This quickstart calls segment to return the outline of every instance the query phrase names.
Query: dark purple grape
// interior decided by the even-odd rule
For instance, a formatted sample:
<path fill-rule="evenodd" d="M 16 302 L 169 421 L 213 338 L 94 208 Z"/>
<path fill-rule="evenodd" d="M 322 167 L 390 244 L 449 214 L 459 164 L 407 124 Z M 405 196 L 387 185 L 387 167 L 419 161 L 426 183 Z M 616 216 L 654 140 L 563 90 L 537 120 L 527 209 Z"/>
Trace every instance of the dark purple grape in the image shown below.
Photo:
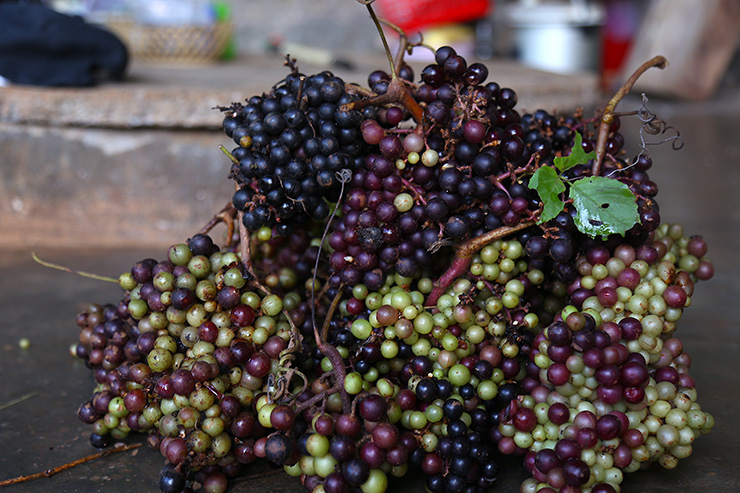
<path fill-rule="evenodd" d="M 461 238 L 465 236 L 468 232 L 470 227 L 469 222 L 466 217 L 457 215 L 449 218 L 444 227 L 444 231 L 445 235 L 454 238 Z"/>
<path fill-rule="evenodd" d="M 440 66 L 435 64 L 432 64 L 427 66 L 422 70 L 421 75 L 421 80 L 431 88 L 437 88 L 444 83 L 445 77 L 444 69 Z"/>
<path fill-rule="evenodd" d="M 292 440 L 280 433 L 275 433 L 267 438 L 265 445 L 265 455 L 266 459 L 275 464 L 282 465 L 287 461 L 292 453 L 294 446 Z"/>
<path fill-rule="evenodd" d="M 516 92 L 512 89 L 508 88 L 501 88 L 498 92 L 496 99 L 499 106 L 504 109 L 510 109 L 516 106 L 518 100 Z"/>
<path fill-rule="evenodd" d="M 366 481 L 369 476 L 369 468 L 366 462 L 358 459 L 352 459 L 342 464 L 341 469 L 342 475 L 349 484 L 356 486 L 362 485 Z"/>
<path fill-rule="evenodd" d="M 446 58 L 443 63 L 444 70 L 448 76 L 455 80 L 462 78 L 465 73 L 467 69 L 467 63 L 463 57 L 458 55 L 453 55 Z"/>
<path fill-rule="evenodd" d="M 489 73 L 488 68 L 484 64 L 476 62 L 476 63 L 471 64 L 465 74 L 465 82 L 470 85 L 478 85 L 483 84 L 487 78 Z"/>

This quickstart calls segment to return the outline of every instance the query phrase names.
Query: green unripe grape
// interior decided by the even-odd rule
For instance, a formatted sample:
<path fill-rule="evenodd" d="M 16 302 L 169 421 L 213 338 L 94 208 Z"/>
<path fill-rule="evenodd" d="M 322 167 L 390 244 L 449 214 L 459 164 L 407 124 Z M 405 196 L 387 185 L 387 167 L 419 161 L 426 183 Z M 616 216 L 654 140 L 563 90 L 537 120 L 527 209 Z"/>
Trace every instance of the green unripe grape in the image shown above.
<path fill-rule="evenodd" d="M 421 447 L 427 452 L 432 452 L 436 449 L 438 442 L 438 436 L 434 433 L 425 433 L 421 438 Z"/>
<path fill-rule="evenodd" d="M 524 285 L 520 280 L 516 279 L 512 279 L 506 283 L 505 287 L 505 291 L 513 293 L 519 296 L 523 295 L 525 290 Z"/>
<path fill-rule="evenodd" d="M 211 262 L 207 257 L 200 255 L 192 257 L 188 262 L 187 265 L 189 271 L 198 279 L 202 279 L 208 276 L 211 272 Z"/>
<path fill-rule="evenodd" d="M 367 297 L 368 293 L 368 291 L 367 287 L 363 284 L 358 284 L 353 287 L 352 292 L 353 296 L 357 299 L 359 300 L 363 300 Z"/>
<path fill-rule="evenodd" d="M 437 151 L 432 149 L 427 149 L 421 156 L 421 160 L 424 166 L 429 167 L 434 167 L 439 161 L 439 155 Z"/>
<path fill-rule="evenodd" d="M 160 403 L 160 409 L 163 415 L 163 419 L 172 414 L 180 409 L 176 404 L 173 399 L 163 399 Z"/>
<path fill-rule="evenodd" d="M 449 326 L 449 321 L 446 315 L 442 313 L 435 313 L 432 317 L 434 327 L 438 327 L 444 330 Z"/>
<path fill-rule="evenodd" d="M 161 410 L 159 406 L 154 403 L 151 403 L 146 406 L 142 412 L 142 416 L 151 424 L 156 424 L 160 420 L 163 415 Z"/>
<path fill-rule="evenodd" d="M 301 456 L 298 462 L 300 469 L 302 474 L 311 475 L 316 475 L 315 467 L 314 458 L 310 456 Z"/>
<path fill-rule="evenodd" d="M 149 312 L 149 308 L 147 302 L 143 300 L 139 299 L 131 299 L 128 304 L 128 310 L 131 315 L 134 319 L 139 320 L 143 318 Z"/>
<path fill-rule="evenodd" d="M 519 304 L 520 298 L 517 294 L 509 291 L 505 291 L 501 298 L 502 303 L 505 307 L 510 309 L 515 307 Z"/>
<path fill-rule="evenodd" d="M 448 378 L 451 383 L 456 386 L 462 386 L 466 384 L 470 381 L 470 370 L 465 366 L 461 364 L 455 364 L 449 369 L 448 374 Z"/>
<path fill-rule="evenodd" d="M 534 443 L 534 439 L 530 433 L 522 432 L 516 432 L 513 438 L 516 445 L 522 448 L 527 449 Z"/>
<path fill-rule="evenodd" d="M 480 257 L 483 262 L 487 264 L 492 264 L 496 263 L 499 258 L 499 250 L 492 245 L 488 245 L 480 251 Z"/>
<path fill-rule="evenodd" d="M 351 395 L 355 395 L 359 394 L 362 390 L 362 375 L 361 375 L 355 371 L 348 373 L 344 380 L 344 389 L 347 393 Z"/>
<path fill-rule="evenodd" d="M 188 324 L 195 327 L 199 327 L 203 323 L 208 320 L 208 313 L 205 308 L 203 304 L 196 303 L 189 308 L 186 312 L 186 320 Z"/>
<path fill-rule="evenodd" d="M 431 343 L 426 339 L 420 339 L 412 345 L 412 352 L 417 356 L 428 356 L 431 348 Z"/>
<path fill-rule="evenodd" d="M 262 242 L 266 242 L 272 239 L 272 229 L 266 226 L 263 226 L 257 231 L 256 236 L 258 240 Z"/>
<path fill-rule="evenodd" d="M 209 261 L 211 266 L 211 272 L 215 272 L 219 270 L 223 264 L 223 255 L 220 251 L 214 253 L 209 257 Z"/>
<path fill-rule="evenodd" d="M 246 282 L 239 269 L 237 268 L 231 268 L 224 273 L 223 278 L 224 285 L 234 287 L 238 289 L 242 288 Z"/>
<path fill-rule="evenodd" d="M 234 331 L 229 328 L 220 328 L 218 334 L 215 344 L 216 347 L 228 347 L 231 343 L 235 337 Z"/>
<path fill-rule="evenodd" d="M 214 404 L 215 398 L 213 394 L 208 390 L 204 386 L 193 391 L 189 396 L 189 401 L 191 406 L 195 409 L 200 411 L 204 411 Z"/>
<path fill-rule="evenodd" d="M 309 436 L 306 442 L 306 448 L 309 454 L 315 458 L 322 457 L 328 453 L 329 449 L 330 443 L 327 437 L 319 434 L 315 433 Z"/>
<path fill-rule="evenodd" d="M 484 267 L 482 263 L 478 262 L 473 262 L 470 267 L 470 273 L 474 276 L 479 276 L 483 274 Z"/>
<path fill-rule="evenodd" d="M 544 274 L 541 270 L 537 269 L 532 269 L 527 274 L 528 280 L 534 285 L 540 285 L 544 282 L 545 278 Z"/>
<path fill-rule="evenodd" d="M 105 425 L 109 430 L 118 427 L 119 423 L 119 418 L 110 413 L 106 413 L 103 418 L 103 422 Z"/>
<path fill-rule="evenodd" d="M 502 273 L 509 273 L 513 272 L 516 267 L 516 265 L 515 261 L 509 258 L 503 258 L 499 263 L 499 267 Z"/>
<path fill-rule="evenodd" d="M 273 403 L 264 403 L 261 407 L 257 407 L 258 411 L 258 416 L 257 414 L 258 421 L 263 427 L 268 428 L 273 428 L 273 425 L 271 424 L 270 417 L 277 404 Z"/>
<path fill-rule="evenodd" d="M 409 426 L 413 429 L 421 429 L 426 426 L 428 421 L 426 416 L 423 412 L 419 411 L 412 411 L 409 416 Z"/>
<path fill-rule="evenodd" d="M 202 301 L 206 301 L 215 300 L 218 293 L 216 286 L 212 281 L 204 279 L 198 282 L 194 291 L 197 297 Z"/>
<path fill-rule="evenodd" d="M 325 477 L 332 473 L 335 469 L 337 465 L 337 462 L 332 455 L 327 453 L 323 456 L 319 457 L 313 457 L 313 466 L 315 474 L 321 477 Z"/>
<path fill-rule="evenodd" d="M 109 401 L 108 409 L 108 413 L 117 418 L 121 418 L 127 416 L 129 413 L 124 404 L 124 398 L 121 396 L 116 396 Z"/>
<path fill-rule="evenodd" d="M 261 300 L 260 296 L 253 292 L 244 292 L 241 297 L 241 303 L 249 306 L 255 310 L 258 310 L 260 306 Z"/>
<path fill-rule="evenodd" d="M 119 428 L 111 429 L 110 432 L 111 437 L 116 440 L 121 440 L 125 439 L 128 435 L 130 431 L 125 421 L 119 422 Z"/>
<path fill-rule="evenodd" d="M 491 315 L 495 315 L 499 313 L 503 307 L 502 301 L 498 297 L 492 296 L 486 300 L 485 307 L 486 312 Z"/>
<path fill-rule="evenodd" d="M 210 448 L 212 441 L 211 437 L 206 433 L 201 430 L 194 430 L 189 436 L 187 440 L 191 450 L 197 453 L 201 453 L 206 452 Z"/>
<path fill-rule="evenodd" d="M 402 315 L 405 319 L 409 320 L 413 320 L 416 318 L 420 311 L 418 307 L 414 304 L 408 304 L 402 311 Z"/>
<path fill-rule="evenodd" d="M 292 465 L 284 465 L 283 468 L 287 475 L 291 477 L 298 477 L 302 474 L 306 474 L 302 470 L 300 461 L 299 461 Z"/>
<path fill-rule="evenodd" d="M 533 313 L 529 312 L 531 313 L 526 314 L 524 318 L 524 322 L 528 328 L 533 329 L 539 325 L 539 318 L 537 314 Z"/>
<path fill-rule="evenodd" d="M 449 333 L 444 335 L 441 342 L 444 349 L 448 351 L 454 351 L 459 346 L 459 341 L 457 337 Z"/>
<path fill-rule="evenodd" d="M 147 356 L 147 365 L 155 372 L 164 372 L 172 366 L 174 359 L 172 353 L 166 349 L 159 347 L 154 347 Z"/>
<path fill-rule="evenodd" d="M 388 485 L 388 480 L 386 475 L 381 469 L 372 469 L 366 482 L 359 486 L 362 493 L 383 493 L 387 491 Z"/>
<path fill-rule="evenodd" d="M 216 271 L 224 267 L 232 266 L 238 264 L 240 261 L 240 257 L 235 253 L 231 252 L 223 253 L 218 252 L 211 256 L 212 271 Z M 220 254 L 220 260 L 218 256 L 216 256 Z"/>
<path fill-rule="evenodd" d="M 207 433 L 212 437 L 216 437 L 222 433 L 224 429 L 224 421 L 219 417 L 206 417 L 202 422 L 200 428 Z"/>
<path fill-rule="evenodd" d="M 400 212 L 408 212 L 412 208 L 414 204 L 414 200 L 411 194 L 405 193 L 400 193 L 395 197 L 393 202 L 396 208 Z"/>
<path fill-rule="evenodd" d="M 126 291 L 130 291 L 137 287 L 138 283 L 134 279 L 130 272 L 125 272 L 119 276 L 118 281 L 119 286 Z"/>
<path fill-rule="evenodd" d="M 436 423 L 442 420 L 444 416 L 442 408 L 436 404 L 430 404 L 424 411 L 426 417 L 428 421 L 432 423 Z"/>
<path fill-rule="evenodd" d="M 478 344 L 482 342 L 485 338 L 486 333 L 484 329 L 477 325 L 472 325 L 466 330 L 466 334 L 465 336 L 467 341 L 472 344 Z"/>
<path fill-rule="evenodd" d="M 197 279 L 191 273 L 187 272 L 179 275 L 175 280 L 175 287 L 178 288 L 188 288 L 186 289 L 194 290 L 197 284 Z"/>
<path fill-rule="evenodd" d="M 167 271 L 163 271 L 156 274 L 153 279 L 153 283 L 156 288 L 160 291 L 173 291 L 175 283 L 175 278 L 173 274 Z"/>
<path fill-rule="evenodd" d="M 437 302 L 437 308 L 442 312 L 447 309 L 451 308 L 455 305 L 455 301 L 452 296 L 448 294 L 444 294 L 440 296 Z"/>
<path fill-rule="evenodd" d="M 106 435 L 110 433 L 110 428 L 105 425 L 104 419 L 101 418 L 95 421 L 92 425 L 92 432 L 101 435 Z"/>
<path fill-rule="evenodd" d="M 379 377 L 379 373 L 377 369 L 378 368 L 372 367 L 363 377 L 364 382 L 375 382 Z M 363 384 L 363 389 L 364 387 L 364 383 Z"/>
<path fill-rule="evenodd" d="M 372 310 L 376 310 L 383 305 L 383 296 L 379 293 L 369 293 L 365 299 L 365 304 L 368 309 Z"/>
<path fill-rule="evenodd" d="M 208 354 L 212 354 L 215 350 L 215 346 L 212 344 L 205 341 L 200 340 L 194 344 L 192 348 L 192 353 L 193 357 L 198 358 Z"/>
<path fill-rule="evenodd" d="M 366 320 L 362 319 L 357 319 L 352 322 L 350 329 L 353 336 L 361 340 L 366 339 L 372 334 L 372 327 L 370 323 Z"/>
<path fill-rule="evenodd" d="M 268 295 L 262 300 L 261 307 L 263 313 L 272 317 L 276 316 L 281 312 L 283 308 L 283 304 L 282 300 L 279 296 L 275 295 Z"/>
<path fill-rule="evenodd" d="M 508 258 L 513 259 L 517 259 L 522 256 L 523 250 L 521 243 L 517 241 L 508 241 L 505 248 L 503 249 L 504 253 Z"/>
<path fill-rule="evenodd" d="M 428 278 L 423 278 L 418 281 L 417 285 L 417 289 L 423 294 L 428 294 L 434 289 L 434 284 L 432 280 Z"/>
<path fill-rule="evenodd" d="M 180 334 L 180 340 L 185 346 L 189 348 L 193 346 L 199 339 L 198 333 L 198 329 L 192 326 L 188 326 L 183 328 L 182 332 Z"/>
<path fill-rule="evenodd" d="M 477 393 L 480 398 L 484 400 L 489 400 L 495 398 L 498 393 L 498 387 L 493 381 L 487 380 L 483 380 L 478 384 L 477 389 Z"/>
<path fill-rule="evenodd" d="M 399 345 L 394 341 L 388 340 L 381 343 L 381 353 L 384 358 L 389 359 L 395 358 L 399 351 Z"/>

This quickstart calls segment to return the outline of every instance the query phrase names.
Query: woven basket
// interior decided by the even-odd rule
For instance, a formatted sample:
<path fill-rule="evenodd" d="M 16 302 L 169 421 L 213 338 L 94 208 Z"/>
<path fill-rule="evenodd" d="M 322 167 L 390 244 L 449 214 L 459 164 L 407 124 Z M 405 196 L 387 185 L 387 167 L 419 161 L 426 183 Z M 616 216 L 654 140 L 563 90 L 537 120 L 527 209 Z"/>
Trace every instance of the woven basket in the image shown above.
<path fill-rule="evenodd" d="M 232 32 L 232 24 L 223 22 L 204 26 L 175 26 L 147 25 L 125 21 L 110 22 L 108 27 L 119 35 L 128 48 L 133 59 L 139 62 L 178 65 L 191 65 L 208 64 L 216 62 L 224 52 L 230 40 Z"/>

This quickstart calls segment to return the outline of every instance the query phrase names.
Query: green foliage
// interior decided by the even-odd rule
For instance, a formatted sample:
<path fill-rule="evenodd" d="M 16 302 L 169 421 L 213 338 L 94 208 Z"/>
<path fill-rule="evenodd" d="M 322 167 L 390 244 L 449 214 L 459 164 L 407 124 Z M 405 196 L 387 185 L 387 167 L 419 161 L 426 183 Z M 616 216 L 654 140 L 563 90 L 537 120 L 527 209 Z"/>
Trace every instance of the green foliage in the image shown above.
<path fill-rule="evenodd" d="M 582 164 L 586 164 L 589 160 L 597 158 L 594 150 L 587 154 L 583 149 L 582 144 L 582 138 L 580 134 L 576 132 L 573 146 L 570 155 L 554 158 L 554 164 L 562 173 L 573 167 Z"/>
<path fill-rule="evenodd" d="M 539 223 L 546 222 L 556 217 L 564 208 L 564 204 L 559 195 L 564 192 L 566 188 L 563 182 L 553 168 L 549 166 L 543 166 L 534 173 L 529 182 L 529 187 L 537 191 L 543 203 L 543 209 L 539 219 Z"/>
<path fill-rule="evenodd" d="M 624 183 L 605 177 L 588 177 L 575 181 L 570 188 L 569 195 L 573 202 L 576 213 L 574 220 L 576 225 L 580 231 L 592 237 L 605 236 L 615 233 L 622 235 L 639 221 L 636 201 L 633 193 Z"/>
<path fill-rule="evenodd" d="M 614 233 L 622 235 L 639 221 L 635 194 L 624 184 L 608 177 L 586 177 L 570 183 L 569 198 L 572 202 L 576 212 L 574 220 L 579 230 L 590 237 L 607 236 Z M 545 165 L 539 168 L 530 179 L 529 188 L 536 190 L 543 203 L 543 208 L 537 224 L 548 222 L 554 218 L 566 207 L 561 195 L 568 189 L 560 174 L 575 166 L 588 163 L 588 161 L 595 158 L 595 152 L 585 153 L 581 145 L 582 141 L 580 134 L 577 133 L 570 155 L 554 158 L 554 164 L 558 171 L 553 167 Z"/>

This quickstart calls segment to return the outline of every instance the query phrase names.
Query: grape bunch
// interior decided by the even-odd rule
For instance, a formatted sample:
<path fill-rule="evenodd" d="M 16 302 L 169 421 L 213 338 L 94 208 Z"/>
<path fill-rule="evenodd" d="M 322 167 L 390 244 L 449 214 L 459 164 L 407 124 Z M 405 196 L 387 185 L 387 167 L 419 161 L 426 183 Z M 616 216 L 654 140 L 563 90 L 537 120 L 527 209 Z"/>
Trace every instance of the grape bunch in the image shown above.
<path fill-rule="evenodd" d="M 139 431 L 167 459 L 158 483 L 162 492 L 222 491 L 256 460 L 282 468 L 310 493 L 383 493 L 397 476 L 418 475 L 429 492 L 484 492 L 494 486 L 502 455 L 519 455 L 531 477 L 521 485 L 526 492 L 618 492 L 624 475 L 657 463 L 669 469 L 692 453 L 692 441 L 713 428 L 713 416 L 700 407 L 687 353 L 675 333 L 697 283 L 714 275 L 704 239 L 686 235 L 679 224 L 662 224 L 656 199 L 658 188 L 647 176 L 653 162 L 644 150 L 629 160 L 613 104 L 596 118 L 517 109 L 517 92 L 489 80 L 486 66 L 468 62 L 450 47 L 441 47 L 416 81 L 401 52 L 388 71 L 371 72 L 367 89 L 324 72 L 306 77 L 289 61 L 289 75 L 265 93 L 224 108 L 224 132 L 234 140 L 229 176 L 236 188 L 228 204 L 203 231 L 170 248 L 162 260 L 144 258 L 118 279 L 124 295 L 117 303 L 91 306 L 76 319 L 81 332 L 74 353 L 91 368 L 96 384 L 91 398 L 80 406 L 77 417 L 92 426 L 91 444 L 99 448 Z M 228 227 L 222 241 L 214 241 L 210 229 L 220 221 Z"/>

